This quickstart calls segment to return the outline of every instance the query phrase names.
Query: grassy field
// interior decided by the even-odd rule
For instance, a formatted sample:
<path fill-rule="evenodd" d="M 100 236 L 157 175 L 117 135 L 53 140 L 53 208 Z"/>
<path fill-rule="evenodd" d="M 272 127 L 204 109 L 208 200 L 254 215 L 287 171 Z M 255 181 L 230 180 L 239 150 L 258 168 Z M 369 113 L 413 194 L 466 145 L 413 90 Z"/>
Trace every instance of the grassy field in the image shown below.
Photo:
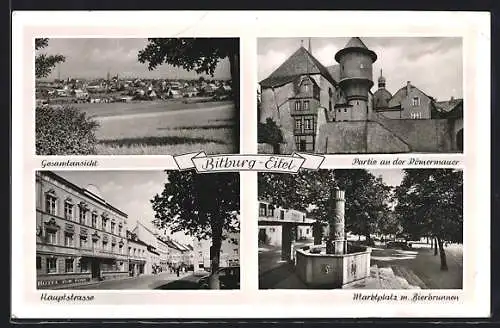
<path fill-rule="evenodd" d="M 189 152 L 204 151 L 208 154 L 227 153 L 233 153 L 238 151 L 238 138 L 234 133 L 236 121 L 233 102 L 218 102 L 187 104 L 180 102 L 161 102 L 93 104 L 77 104 L 80 108 L 99 122 L 100 126 L 96 134 L 98 140 L 97 153 L 104 155 L 176 155 Z"/>

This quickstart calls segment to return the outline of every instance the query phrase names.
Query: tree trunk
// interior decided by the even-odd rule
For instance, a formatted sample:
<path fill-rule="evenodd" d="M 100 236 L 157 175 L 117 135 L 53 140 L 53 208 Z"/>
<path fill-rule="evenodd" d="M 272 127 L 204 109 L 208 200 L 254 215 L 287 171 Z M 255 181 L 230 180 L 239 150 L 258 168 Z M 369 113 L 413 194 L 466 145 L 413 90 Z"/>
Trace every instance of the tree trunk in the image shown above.
<path fill-rule="evenodd" d="M 234 128 L 234 132 L 236 152 L 239 152 L 239 144 L 240 144 L 239 140 L 240 132 L 239 134 L 240 102 L 240 85 L 239 52 L 239 45 L 235 50 L 233 54 L 229 56 L 230 66 L 230 70 L 232 86 L 233 96 L 235 107 L 235 121 L 236 123 Z"/>
<path fill-rule="evenodd" d="M 209 289 L 220 289 L 220 283 L 218 274 L 218 270 L 220 265 L 220 254 L 222 239 L 222 225 L 218 222 L 219 218 L 211 218 L 212 222 L 211 226 L 212 230 L 212 245 L 210 249 L 211 267 L 211 272 L 209 278 Z"/>
<path fill-rule="evenodd" d="M 434 256 L 437 256 L 438 254 L 438 238 L 436 237 L 433 238 L 434 242 Z"/>
<path fill-rule="evenodd" d="M 447 271 L 448 269 L 445 251 L 443 245 L 443 241 L 439 238 L 437 238 L 439 248 L 441 264 L 441 270 L 443 271 Z"/>

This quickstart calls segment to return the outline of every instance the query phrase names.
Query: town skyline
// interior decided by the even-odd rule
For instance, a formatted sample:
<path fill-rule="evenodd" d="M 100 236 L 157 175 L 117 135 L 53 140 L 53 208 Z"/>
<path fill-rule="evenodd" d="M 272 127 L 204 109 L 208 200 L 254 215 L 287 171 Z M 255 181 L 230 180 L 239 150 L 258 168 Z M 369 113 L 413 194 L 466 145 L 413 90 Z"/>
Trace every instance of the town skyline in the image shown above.
<path fill-rule="evenodd" d="M 386 89 L 393 94 L 409 81 L 427 94 L 441 101 L 448 100 L 452 97 L 457 98 L 463 98 L 463 68 L 462 39 L 458 37 L 360 37 L 367 47 L 377 53 L 377 59 L 373 64 L 373 79 L 374 85 L 370 91 L 374 92 L 378 89 L 377 82 L 381 72 L 386 79 Z M 257 47 L 258 61 L 258 81 L 265 79 L 301 46 L 308 49 L 310 39 L 312 55 L 326 67 L 338 64 L 334 57 L 336 52 L 345 47 L 350 37 L 320 38 L 294 37 L 296 38 L 259 38 Z"/>
<path fill-rule="evenodd" d="M 148 70 L 147 64 L 140 63 L 137 58 L 139 50 L 143 49 L 147 43 L 147 39 L 131 38 L 49 38 L 48 46 L 37 51 L 37 54 L 61 54 L 67 59 L 55 67 L 45 80 L 53 80 L 57 78 L 65 79 L 69 78 L 94 79 L 105 78 L 108 72 L 114 77 L 117 73 L 125 78 L 166 79 L 178 80 L 183 79 L 197 79 L 201 76 L 208 79 L 227 80 L 231 78 L 228 58 L 220 60 L 214 73 L 213 77 L 206 74 L 200 74 L 167 64 L 162 65 L 153 70 Z"/>

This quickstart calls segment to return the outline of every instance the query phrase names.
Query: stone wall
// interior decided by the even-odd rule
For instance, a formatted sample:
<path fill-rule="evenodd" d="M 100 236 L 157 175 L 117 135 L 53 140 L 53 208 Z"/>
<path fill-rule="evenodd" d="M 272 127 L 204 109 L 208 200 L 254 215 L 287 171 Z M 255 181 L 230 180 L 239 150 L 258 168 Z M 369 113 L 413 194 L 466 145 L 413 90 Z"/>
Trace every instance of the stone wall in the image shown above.
<path fill-rule="evenodd" d="M 371 116 L 377 121 L 355 122 L 328 122 L 319 128 L 316 150 L 317 153 L 394 153 L 417 152 L 455 152 L 456 148 L 454 130 L 458 130 L 453 120 L 442 119 L 436 120 L 417 120 L 409 119 L 397 120 L 385 119 L 375 114 Z"/>

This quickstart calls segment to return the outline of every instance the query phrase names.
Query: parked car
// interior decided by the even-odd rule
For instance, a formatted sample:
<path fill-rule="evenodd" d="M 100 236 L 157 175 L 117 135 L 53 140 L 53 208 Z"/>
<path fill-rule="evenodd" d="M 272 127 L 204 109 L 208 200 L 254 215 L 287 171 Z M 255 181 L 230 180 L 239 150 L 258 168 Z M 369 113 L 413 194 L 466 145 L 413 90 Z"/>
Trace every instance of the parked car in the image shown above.
<path fill-rule="evenodd" d="M 219 278 L 220 285 L 220 289 L 240 289 L 240 266 L 232 266 L 230 267 L 222 267 L 217 270 Z M 200 289 L 209 289 L 209 275 L 201 278 L 198 283 Z"/>
<path fill-rule="evenodd" d="M 395 249 L 407 250 L 411 250 L 412 248 L 412 244 L 405 241 L 388 241 L 386 244 L 386 248 Z"/>

